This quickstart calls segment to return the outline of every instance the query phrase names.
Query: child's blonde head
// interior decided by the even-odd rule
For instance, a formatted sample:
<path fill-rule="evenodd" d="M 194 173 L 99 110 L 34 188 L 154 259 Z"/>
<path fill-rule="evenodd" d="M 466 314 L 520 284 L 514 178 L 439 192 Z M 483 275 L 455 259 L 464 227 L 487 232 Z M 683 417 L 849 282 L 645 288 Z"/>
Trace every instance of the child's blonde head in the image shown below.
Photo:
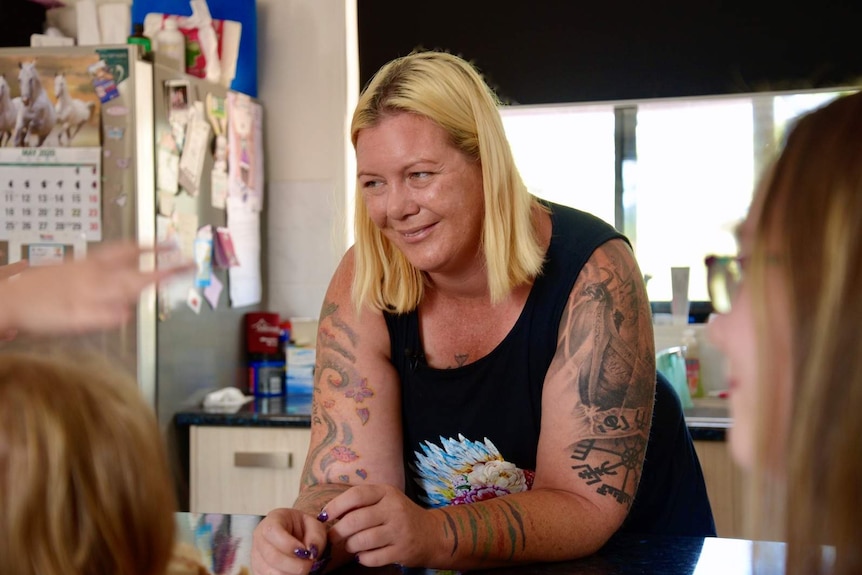
<path fill-rule="evenodd" d="M 152 409 L 144 402 L 134 381 L 103 361 L 88 357 L 43 356 L 19 352 L 0 353 L 0 532 L 0 573 L 23 575 L 163 575 L 174 541 L 175 497 L 163 442 Z"/>

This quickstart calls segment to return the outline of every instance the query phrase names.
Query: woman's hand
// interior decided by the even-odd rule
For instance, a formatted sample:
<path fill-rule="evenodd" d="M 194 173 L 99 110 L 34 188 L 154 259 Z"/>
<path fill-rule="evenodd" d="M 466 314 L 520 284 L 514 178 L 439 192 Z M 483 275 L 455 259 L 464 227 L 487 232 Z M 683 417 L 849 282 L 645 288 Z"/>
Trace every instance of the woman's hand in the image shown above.
<path fill-rule="evenodd" d="M 436 564 L 433 557 L 442 545 L 435 537 L 439 532 L 432 512 L 422 508 L 410 500 L 401 490 L 389 485 L 376 484 L 355 486 L 334 498 L 327 504 L 324 511 L 328 520 L 337 520 L 330 530 L 329 538 L 332 545 L 343 546 L 344 551 L 354 556 L 359 563 L 366 566 L 379 566 L 394 564 L 410 567 L 424 567 Z"/>
<path fill-rule="evenodd" d="M 326 526 L 315 517 L 295 509 L 282 508 L 271 511 L 254 529 L 251 556 L 251 564 L 254 575 L 305 575 L 313 570 L 318 571 L 324 566 L 320 560 L 327 546 Z"/>
<path fill-rule="evenodd" d="M 167 278 L 192 271 L 194 263 L 184 263 L 165 269 L 141 270 L 141 256 L 154 257 L 176 248 L 142 248 L 133 243 L 117 242 L 100 246 L 84 259 L 52 266 L 30 267 L 24 261 L 0 267 L 0 338 L 13 329 L 36 335 L 57 335 L 112 328 L 123 324 L 130 318 L 142 291 L 147 287 Z"/>

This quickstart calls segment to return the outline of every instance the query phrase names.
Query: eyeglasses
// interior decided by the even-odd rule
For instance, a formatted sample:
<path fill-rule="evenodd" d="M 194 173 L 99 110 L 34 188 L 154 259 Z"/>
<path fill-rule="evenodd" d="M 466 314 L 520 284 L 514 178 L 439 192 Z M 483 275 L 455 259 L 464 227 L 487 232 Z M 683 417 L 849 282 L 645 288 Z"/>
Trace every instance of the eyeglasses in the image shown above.
<path fill-rule="evenodd" d="M 732 301 L 743 276 L 743 265 L 745 258 L 737 256 L 726 256 L 710 255 L 705 258 L 705 264 L 707 268 L 707 283 L 708 291 L 713 308 L 716 312 L 724 314 L 730 312 Z"/>

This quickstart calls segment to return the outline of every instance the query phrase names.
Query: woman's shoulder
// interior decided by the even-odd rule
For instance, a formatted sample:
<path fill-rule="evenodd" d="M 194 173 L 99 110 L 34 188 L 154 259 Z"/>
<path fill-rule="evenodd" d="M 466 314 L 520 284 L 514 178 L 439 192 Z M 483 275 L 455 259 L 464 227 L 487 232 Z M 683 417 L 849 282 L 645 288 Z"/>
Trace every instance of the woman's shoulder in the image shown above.
<path fill-rule="evenodd" d="M 560 257 L 571 258 L 573 254 L 580 254 L 588 258 L 591 253 L 600 246 L 611 240 L 619 239 L 628 244 L 627 238 L 609 223 L 590 213 L 571 207 L 558 204 L 548 203 L 552 229 L 550 250 L 549 257 Z"/>
<path fill-rule="evenodd" d="M 588 229 L 616 235 L 621 235 L 612 225 L 593 214 L 573 207 L 544 200 L 540 202 L 545 205 L 551 215 L 551 219 L 554 225 L 567 229 Z"/>

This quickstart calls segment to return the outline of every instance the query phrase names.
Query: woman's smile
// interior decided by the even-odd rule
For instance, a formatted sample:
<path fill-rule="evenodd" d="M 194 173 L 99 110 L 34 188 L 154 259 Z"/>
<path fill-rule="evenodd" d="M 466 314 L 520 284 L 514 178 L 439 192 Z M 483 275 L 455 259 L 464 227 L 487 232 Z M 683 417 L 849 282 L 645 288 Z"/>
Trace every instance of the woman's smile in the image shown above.
<path fill-rule="evenodd" d="M 385 117 L 376 126 L 362 130 L 356 139 L 358 182 L 370 218 L 390 241 L 401 250 L 414 267 L 429 273 L 463 273 L 465 269 L 482 266 L 477 256 L 480 252 L 484 198 L 480 165 L 452 145 L 445 130 L 429 119 L 408 113 L 401 113 Z"/>

